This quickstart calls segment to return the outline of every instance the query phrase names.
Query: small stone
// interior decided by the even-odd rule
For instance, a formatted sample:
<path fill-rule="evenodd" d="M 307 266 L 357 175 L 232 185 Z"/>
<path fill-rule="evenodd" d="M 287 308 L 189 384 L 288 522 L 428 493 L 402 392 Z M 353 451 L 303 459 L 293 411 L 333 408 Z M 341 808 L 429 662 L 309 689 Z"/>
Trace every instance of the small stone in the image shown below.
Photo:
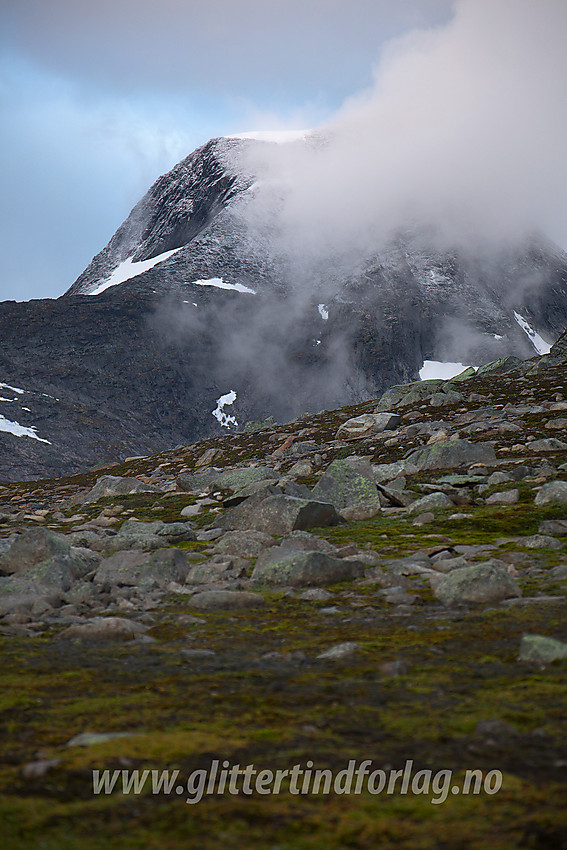
<path fill-rule="evenodd" d="M 436 510 L 445 510 L 449 508 L 454 508 L 454 503 L 445 493 L 439 492 L 435 492 L 422 497 L 416 500 L 408 509 L 408 514 L 412 515 L 418 513 L 432 512 Z"/>
<path fill-rule="evenodd" d="M 395 660 L 382 663 L 379 667 L 380 672 L 389 677 L 395 677 L 407 674 L 409 672 L 410 666 L 407 661 L 400 659 Z"/>
<path fill-rule="evenodd" d="M 189 607 L 201 610 L 218 610 L 247 609 L 264 607 L 267 604 L 261 594 L 242 591 L 212 590 L 214 591 L 204 591 L 193 596 L 187 603 Z"/>
<path fill-rule="evenodd" d="M 213 650 L 201 649 L 182 649 L 181 653 L 187 660 L 192 661 L 207 660 L 215 657 L 217 653 Z"/>
<path fill-rule="evenodd" d="M 85 623 L 75 624 L 64 630 L 58 637 L 69 639 L 90 640 L 96 641 L 103 640 L 131 640 L 143 634 L 148 627 L 136 621 L 118 617 L 94 617 Z"/>
<path fill-rule="evenodd" d="M 336 660 L 348 657 L 356 653 L 360 649 L 360 645 L 355 642 L 346 642 L 336 645 L 316 656 L 319 659 L 327 659 Z"/>
<path fill-rule="evenodd" d="M 115 739 L 135 736 L 140 733 L 123 732 L 111 733 L 97 733 L 85 732 L 77 735 L 72 738 L 67 742 L 66 746 L 70 747 L 77 746 L 84 746 L 86 747 L 108 742 Z"/>
<path fill-rule="evenodd" d="M 512 504 L 517 504 L 519 500 L 519 489 L 513 489 L 511 490 L 495 492 L 486 499 L 486 504 L 501 504 L 505 505 Z"/>
<path fill-rule="evenodd" d="M 38 779 L 44 777 L 47 773 L 61 762 L 61 759 L 56 758 L 54 759 L 47 759 L 29 762 L 22 767 L 22 773 L 25 779 Z"/>
<path fill-rule="evenodd" d="M 553 537 L 548 535 L 536 534 L 519 540 L 520 545 L 533 549 L 538 548 L 562 549 L 563 545 L 560 541 Z"/>
<path fill-rule="evenodd" d="M 556 660 L 567 659 L 567 644 L 551 637 L 539 635 L 524 635 L 522 638 L 518 660 L 543 664 L 550 663 Z"/>
<path fill-rule="evenodd" d="M 435 515 L 431 512 L 425 512 L 418 516 L 413 520 L 412 525 L 418 526 L 422 526 L 435 520 Z"/>
<path fill-rule="evenodd" d="M 300 593 L 297 598 L 301 600 L 312 601 L 326 601 L 331 598 L 332 598 L 332 594 L 322 588 L 310 588 Z"/>

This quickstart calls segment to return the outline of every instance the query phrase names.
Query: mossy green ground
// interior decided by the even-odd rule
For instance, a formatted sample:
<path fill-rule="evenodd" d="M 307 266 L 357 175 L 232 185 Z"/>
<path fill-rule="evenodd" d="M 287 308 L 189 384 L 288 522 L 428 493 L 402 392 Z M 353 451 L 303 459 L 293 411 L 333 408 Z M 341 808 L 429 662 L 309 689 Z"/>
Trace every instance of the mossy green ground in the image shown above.
<path fill-rule="evenodd" d="M 522 633 L 537 632 L 567 639 L 563 604 L 453 613 L 425 604 L 408 616 L 393 616 L 372 586 L 352 587 L 352 595 L 339 597 L 340 616 L 321 613 L 321 604 L 269 593 L 266 611 L 198 614 L 204 622 L 184 624 L 187 603 L 172 598 L 155 617 L 154 644 L 126 643 L 109 647 L 64 641 L 55 634 L 35 639 L 2 639 L 2 696 L 0 702 L 2 748 L 0 818 L 3 825 L 3 848 L 180 848 L 184 847 L 279 848 L 465 848 L 560 847 L 552 836 L 567 836 L 567 817 L 563 812 L 567 722 L 565 662 L 539 671 L 516 661 Z M 343 770 L 350 760 L 373 760 L 373 769 L 403 768 L 409 758 L 417 769 L 452 770 L 458 783 L 467 769 L 502 770 L 503 788 L 495 795 L 452 796 L 437 806 L 429 794 L 383 795 L 293 795 L 285 787 L 279 795 L 206 796 L 194 806 L 175 795 L 93 795 L 92 769 L 178 769 L 184 779 L 195 769 L 206 769 L 213 759 L 276 770 L 312 761 L 317 769 Z M 492 741 L 474 734 L 478 721 L 502 719 L 516 728 L 513 737 Z M 66 747 L 71 737 L 84 732 L 131 732 L 130 736 L 87 747 Z M 315 658 L 324 649 L 347 640 L 359 642 L 360 651 L 345 661 L 325 661 Z M 21 765 L 39 758 L 60 758 L 60 763 L 40 779 L 24 779 Z M 182 648 L 216 649 L 213 659 L 186 661 Z M 394 677 L 381 670 L 381 664 L 402 658 L 406 672 Z M 281 654 L 300 651 L 306 655 L 298 663 Z M 281 658 L 263 658 L 276 650 Z"/>
<path fill-rule="evenodd" d="M 182 848 L 274 850 L 395 850 L 468 850 L 557 849 L 567 847 L 566 771 L 567 759 L 567 661 L 539 669 L 517 661 L 522 634 L 539 633 L 567 641 L 564 597 L 566 582 L 546 580 L 546 571 L 564 559 L 564 550 L 530 550 L 505 541 L 489 554 L 529 554 L 529 563 L 518 566 L 523 594 L 553 593 L 557 603 L 501 606 L 478 610 L 446 610 L 436 603 L 429 585 L 418 576 L 400 577 L 400 583 L 416 597 L 413 606 L 399 609 L 385 601 L 378 584 L 332 586 L 328 602 L 308 602 L 263 589 L 268 607 L 247 612 L 199 613 L 197 623 L 185 597 L 171 597 L 152 613 L 151 643 L 90 644 L 60 639 L 56 629 L 37 638 L 0 637 L 2 672 L 0 699 L 0 845 L 8 850 L 133 850 L 178 850 Z M 316 769 L 344 770 L 350 760 L 372 760 L 373 769 L 401 769 L 411 759 L 415 769 L 453 770 L 456 785 L 468 770 L 501 770 L 504 784 L 497 794 L 449 795 L 443 803 L 433 804 L 434 794 L 380 794 L 294 795 L 285 783 L 279 795 L 206 795 L 199 804 L 187 805 L 184 794 L 94 795 L 92 770 L 179 770 L 181 780 L 197 769 L 207 769 L 213 759 L 265 769 L 283 769 L 312 761 Z M 91 520 L 106 507 L 122 506 L 115 528 L 126 518 L 176 520 L 196 496 L 140 494 L 69 507 L 65 500 L 104 474 L 152 476 L 158 468 L 169 476 L 194 467 L 205 450 L 217 449 L 216 466 L 252 461 L 262 462 L 293 432 L 323 447 L 326 462 L 357 452 L 379 463 L 399 460 L 406 446 L 387 447 L 374 441 L 327 447 L 346 418 L 373 410 L 375 401 L 307 417 L 287 426 L 214 438 L 193 446 L 82 473 L 59 481 L 27 482 L 10 486 L 10 499 L 26 511 L 60 503 L 67 519 L 78 513 Z M 565 505 L 534 509 L 533 481 L 492 488 L 521 490 L 516 506 L 464 506 L 453 511 L 473 517 L 449 520 L 449 512 L 439 513 L 433 525 L 413 526 L 411 518 L 383 517 L 314 531 L 336 544 L 355 542 L 392 559 L 442 544 L 496 544 L 511 537 L 536 533 L 542 519 L 566 518 Z M 564 373 L 550 373 L 515 381 L 497 375 L 471 380 L 469 390 L 486 394 L 489 404 L 517 403 L 519 384 L 535 390 L 535 401 L 552 398 Z M 344 640 L 359 643 L 359 652 L 341 661 L 322 661 L 316 655 Z M 89 747 L 67 747 L 69 739 L 84 732 L 131 734 Z M 22 766 L 40 759 L 61 760 L 40 778 L 24 777 Z M 511 724 L 510 733 L 478 733 L 477 724 L 490 719 Z M 498 437 L 500 446 L 511 459 L 526 460 L 513 437 Z M 435 409 L 419 404 L 423 419 L 449 416 L 456 407 Z M 526 417 L 527 428 L 537 437 L 550 436 L 537 418 Z M 215 656 L 190 660 L 183 649 L 215 649 Z M 199 527 L 214 521 L 210 507 L 192 521 Z M 439 471 L 413 477 L 411 486 L 443 476 Z M 50 527 L 68 531 L 70 525 L 50 518 Z M 297 459 L 288 455 L 281 460 L 284 473 Z M 550 454 L 556 467 L 566 458 Z M 398 675 L 386 664 L 399 661 Z M 316 475 L 302 479 L 311 487 Z M 7 520 L 8 530 L 22 522 Z M 202 544 L 181 544 L 198 551 Z"/>

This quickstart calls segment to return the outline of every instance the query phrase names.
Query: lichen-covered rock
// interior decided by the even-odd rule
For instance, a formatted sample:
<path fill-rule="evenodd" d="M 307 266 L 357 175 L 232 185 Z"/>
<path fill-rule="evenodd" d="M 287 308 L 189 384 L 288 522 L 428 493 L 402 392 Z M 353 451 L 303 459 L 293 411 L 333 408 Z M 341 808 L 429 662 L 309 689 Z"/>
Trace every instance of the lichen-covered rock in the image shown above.
<path fill-rule="evenodd" d="M 185 552 L 177 549 L 161 548 L 150 553 L 140 550 L 120 551 L 103 560 L 95 573 L 94 582 L 100 585 L 104 584 L 141 587 L 148 586 L 156 586 L 165 587 L 172 581 L 180 583 L 184 582 L 191 565 Z"/>
<path fill-rule="evenodd" d="M 439 492 L 435 492 L 422 497 L 413 502 L 408 509 L 408 514 L 418 514 L 424 512 L 449 509 L 455 507 L 454 503 L 445 493 Z"/>
<path fill-rule="evenodd" d="M 259 557 L 252 574 L 252 579 L 258 582 L 277 585 L 306 586 L 320 586 L 337 582 L 351 580 L 360 577 L 364 574 L 364 568 L 360 562 L 336 558 L 321 552 L 311 551 L 296 551 L 274 547 Z"/>
<path fill-rule="evenodd" d="M 146 522 L 131 519 L 124 522 L 117 534 L 111 538 L 107 538 L 105 542 L 106 549 L 110 551 L 117 551 L 131 549 L 153 550 L 162 548 L 168 544 L 191 541 L 196 540 L 196 534 L 188 522 L 165 523 L 161 520 Z"/>
<path fill-rule="evenodd" d="M 4 574 L 11 574 L 47 560 L 54 556 L 71 554 L 71 545 L 64 535 L 56 533 L 44 528 L 33 528 L 25 531 L 15 539 L 8 551 L 0 557 L 0 568 Z"/>
<path fill-rule="evenodd" d="M 434 379 L 393 386 L 382 395 L 378 403 L 376 411 L 384 411 L 391 407 L 394 408 L 403 407 L 412 404 L 418 404 L 427 399 L 437 392 L 442 391 L 444 382 L 441 380 Z"/>
<path fill-rule="evenodd" d="M 255 496 L 229 510 L 214 523 L 220 528 L 233 529 L 253 529 L 270 534 L 286 534 L 292 531 L 338 524 L 342 520 L 332 504 L 314 500 L 308 500 L 280 494 L 262 498 Z"/>
<path fill-rule="evenodd" d="M 235 555 L 244 558 L 255 558 L 265 549 L 275 545 L 275 540 L 272 536 L 260 531 L 252 530 L 246 531 L 229 531 L 219 540 L 215 543 L 215 551 L 222 554 Z"/>
<path fill-rule="evenodd" d="M 556 438 L 551 437 L 532 441 L 529 444 L 530 451 L 545 453 L 543 452 L 550 452 L 561 451 L 567 449 L 567 443 Z"/>
<path fill-rule="evenodd" d="M 509 576 L 505 568 L 492 562 L 488 562 L 469 566 L 454 570 L 444 577 L 435 590 L 435 595 L 444 605 L 494 603 L 510 598 L 522 596 L 519 588 L 515 581 Z"/>
<path fill-rule="evenodd" d="M 372 477 L 372 469 L 368 463 L 370 476 L 362 474 L 351 466 L 346 460 L 339 459 L 332 462 L 313 489 L 313 496 L 322 501 L 330 503 L 340 512 L 347 508 L 360 508 L 375 513 L 379 511 L 382 504 L 382 500 Z"/>
<path fill-rule="evenodd" d="M 100 499 L 111 496 L 148 492 L 160 492 L 159 488 L 153 485 L 145 483 L 134 477 L 125 477 L 107 475 L 99 477 L 92 489 L 77 501 L 84 504 L 98 501 Z"/>
<path fill-rule="evenodd" d="M 349 419 L 339 427 L 336 435 L 336 439 L 356 439 L 361 437 L 368 436 L 397 428 L 401 421 L 401 417 L 397 414 L 385 411 L 371 414 L 365 414 Z"/>
<path fill-rule="evenodd" d="M 541 487 L 536 496 L 534 501 L 536 505 L 541 506 L 554 502 L 567 503 L 567 481 L 556 480 L 545 484 Z M 560 521 L 547 521 L 550 522 L 562 522 Z M 550 533 L 558 533 L 553 531 Z"/>
<path fill-rule="evenodd" d="M 496 492 L 494 493 L 486 499 L 486 504 L 490 505 L 497 504 L 507 505 L 508 504 L 516 504 L 519 500 L 519 490 L 515 488 L 510 490 Z"/>
<path fill-rule="evenodd" d="M 483 443 L 473 443 L 466 440 L 457 439 L 433 444 L 411 452 L 406 460 L 414 465 L 420 470 L 449 468 L 476 463 L 494 464 L 497 459 L 493 448 Z"/>
<path fill-rule="evenodd" d="M 239 591 L 215 590 L 213 591 L 205 591 L 198 593 L 191 597 L 187 603 L 189 607 L 199 610 L 222 610 L 243 609 L 262 608 L 267 604 L 261 594 L 251 592 Z"/>
<path fill-rule="evenodd" d="M 6 577 L 0 577 L 0 615 L 21 611 L 29 611 L 39 601 L 45 602 L 52 606 L 58 606 L 61 602 L 62 592 L 60 588 L 24 578 L 20 575 L 13 575 Z"/>
<path fill-rule="evenodd" d="M 518 660 L 543 664 L 550 663 L 557 660 L 567 659 L 567 644 L 551 637 L 540 635 L 524 635 L 521 642 Z"/>
<path fill-rule="evenodd" d="M 120 617 L 94 617 L 84 623 L 78 623 L 72 625 L 59 634 L 61 638 L 91 641 L 120 640 L 131 640 L 145 633 L 149 627 L 136 621 Z"/>

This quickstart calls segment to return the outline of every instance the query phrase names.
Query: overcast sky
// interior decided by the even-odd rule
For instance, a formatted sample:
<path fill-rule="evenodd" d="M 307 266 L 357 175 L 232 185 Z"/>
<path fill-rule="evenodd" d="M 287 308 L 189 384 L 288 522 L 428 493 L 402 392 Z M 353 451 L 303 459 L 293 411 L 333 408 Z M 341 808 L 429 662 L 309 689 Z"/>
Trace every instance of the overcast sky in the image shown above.
<path fill-rule="evenodd" d="M 529 140 L 518 164 L 525 169 L 534 138 L 539 158 L 545 156 L 549 165 L 541 180 L 549 182 L 555 172 L 560 188 L 566 171 L 554 172 L 558 150 L 565 150 L 566 70 L 563 46 L 565 15 L 541 28 L 533 26 L 553 8 L 563 10 L 562 0 L 446 0 L 95 0 L 0 0 L 0 83 L 2 190 L 0 194 L 0 300 L 57 297 L 64 292 L 106 242 L 154 180 L 209 137 L 251 130 L 307 128 L 354 116 L 353 128 L 365 129 L 365 105 L 377 103 L 382 116 L 386 98 L 402 93 L 412 111 L 427 99 L 431 85 L 440 91 L 432 102 L 443 105 L 443 115 L 459 109 L 458 96 L 451 80 L 477 80 L 484 42 L 491 60 L 480 87 L 470 84 L 471 96 L 490 100 L 493 89 L 514 104 L 514 120 L 521 116 Z M 470 117 L 478 122 L 491 115 L 492 139 L 498 138 L 500 104 L 495 100 L 491 111 L 473 110 Z M 508 27 L 519 7 L 524 10 L 524 27 Z M 567 245 L 567 216 L 564 229 L 550 234 Z M 501 33 L 511 31 L 510 44 L 501 44 Z M 452 15 L 464 7 L 456 26 Z M 423 64 L 428 50 L 434 62 Z"/>
<path fill-rule="evenodd" d="M 95 0 L 2 0 L 0 7 L 0 83 L 2 190 L 0 194 L 0 300 L 60 296 L 102 247 L 154 180 L 209 137 L 249 130 L 311 127 L 328 120 L 347 97 L 369 86 L 384 42 L 415 27 L 438 25 L 450 17 L 450 0 Z"/>

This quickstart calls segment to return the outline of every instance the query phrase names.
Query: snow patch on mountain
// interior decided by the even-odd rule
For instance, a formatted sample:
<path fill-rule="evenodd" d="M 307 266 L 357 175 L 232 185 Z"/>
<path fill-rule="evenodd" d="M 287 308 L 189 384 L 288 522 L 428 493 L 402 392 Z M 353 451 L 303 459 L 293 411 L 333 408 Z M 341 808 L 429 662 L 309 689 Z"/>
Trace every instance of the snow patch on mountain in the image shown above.
<path fill-rule="evenodd" d="M 243 293 L 256 294 L 256 291 L 239 283 L 233 284 L 224 282 L 223 278 L 213 278 L 193 281 L 192 284 L 202 286 L 212 286 L 220 289 L 237 291 Z"/>
<path fill-rule="evenodd" d="M 141 274 L 167 259 L 181 249 L 177 248 L 158 255 L 147 260 L 139 261 L 134 262 L 132 257 L 130 257 L 119 264 L 108 278 L 92 291 L 86 294 L 94 296 L 100 294 L 109 288 L 124 282 Z"/>
<path fill-rule="evenodd" d="M 425 360 L 422 367 L 419 371 L 420 380 L 429 380 L 434 379 L 449 380 L 462 372 L 468 367 L 461 363 Z"/>
<path fill-rule="evenodd" d="M 326 321 L 328 320 L 329 316 L 328 310 L 326 309 L 325 305 L 321 303 L 322 304 L 318 304 L 318 310 L 323 320 Z"/>
<path fill-rule="evenodd" d="M 525 318 L 515 311 L 514 312 L 514 317 L 516 322 L 522 329 L 525 332 L 537 353 L 541 355 L 548 354 L 552 346 L 544 340 L 529 324 Z"/>
<path fill-rule="evenodd" d="M 34 427 L 26 427 L 21 425 L 15 421 L 10 421 L 0 414 L 0 431 L 7 432 L 19 437 L 26 436 L 30 437 L 44 443 L 51 444 L 48 440 L 43 439 L 38 436 Z"/>
<path fill-rule="evenodd" d="M 0 382 L 0 389 L 6 389 L 10 390 L 19 394 L 23 394 L 25 392 L 24 390 L 20 388 L 14 387 L 5 383 Z"/>
<path fill-rule="evenodd" d="M 217 401 L 217 405 L 216 409 L 212 411 L 212 415 L 217 419 L 221 426 L 226 427 L 233 425 L 238 428 L 238 423 L 235 417 L 229 415 L 224 412 L 224 407 L 232 405 L 236 401 L 237 395 L 235 391 L 231 390 L 230 392 L 221 396 Z"/>

